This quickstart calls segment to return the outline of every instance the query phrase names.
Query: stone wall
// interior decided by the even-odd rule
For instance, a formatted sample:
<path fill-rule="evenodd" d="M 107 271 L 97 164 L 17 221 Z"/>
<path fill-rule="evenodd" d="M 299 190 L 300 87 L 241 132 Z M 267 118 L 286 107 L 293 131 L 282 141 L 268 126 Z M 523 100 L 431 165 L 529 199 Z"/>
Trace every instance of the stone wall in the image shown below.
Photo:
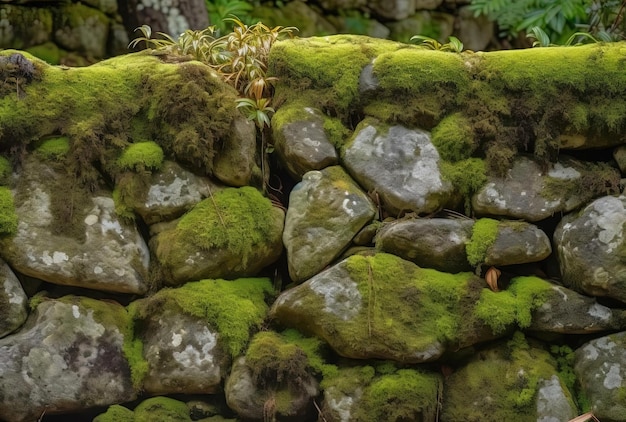
<path fill-rule="evenodd" d="M 626 135 L 626 45 L 622 43 L 482 53 L 450 53 L 361 36 L 334 36 L 281 41 L 272 47 L 269 73 L 277 77 L 271 133 L 271 168 L 262 165 L 260 133 L 236 109 L 237 93 L 202 63 L 148 52 L 125 55 L 83 68 L 53 67 L 21 51 L 4 51 L 0 56 L 0 248 L 3 290 L 0 296 L 0 419 L 17 422 L 58 417 L 101 422 L 127 420 L 244 420 L 397 421 L 568 420 L 590 410 L 602 421 L 626 421 L 624 232 L 626 197 L 622 194 Z"/>

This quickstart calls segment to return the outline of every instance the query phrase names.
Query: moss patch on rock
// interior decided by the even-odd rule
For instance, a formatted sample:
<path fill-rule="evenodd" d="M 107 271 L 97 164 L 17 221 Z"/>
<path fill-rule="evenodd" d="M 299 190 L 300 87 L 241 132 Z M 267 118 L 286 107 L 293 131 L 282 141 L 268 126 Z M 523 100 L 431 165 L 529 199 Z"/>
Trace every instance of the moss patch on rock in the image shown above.
<path fill-rule="evenodd" d="M 135 422 L 152 422 L 156 421 L 171 422 L 191 422 L 191 419 L 188 407 L 184 402 L 167 397 L 154 397 L 145 400 L 136 407 L 134 412 L 135 416 Z"/>
<path fill-rule="evenodd" d="M 468 262 L 472 265 L 476 266 L 484 262 L 485 258 L 490 247 L 495 243 L 498 233 L 499 221 L 487 218 L 483 218 L 476 221 L 473 227 L 471 239 L 466 245 L 466 250 Z"/>
<path fill-rule="evenodd" d="M 117 165 L 122 169 L 127 170 L 143 171 L 150 170 L 157 170 L 163 165 L 164 154 L 162 149 L 159 145 L 152 141 L 147 141 L 132 144 L 123 150 L 117 161 Z"/>
<path fill-rule="evenodd" d="M 48 160 L 59 161 L 63 159 L 68 153 L 70 149 L 70 142 L 68 137 L 64 136 L 62 137 L 55 137 L 44 140 L 35 150 L 36 154 L 44 159 Z"/>
<path fill-rule="evenodd" d="M 203 319 L 218 332 L 226 349 L 231 357 L 236 357 L 242 352 L 249 339 L 250 333 L 259 329 L 269 309 L 264 299 L 273 293 L 273 289 L 269 279 L 261 278 L 248 278 L 231 281 L 221 280 L 204 280 L 188 283 L 178 288 L 166 288 L 159 291 L 148 299 L 134 303 L 133 317 L 136 321 L 146 318 L 164 307 L 174 307 L 179 312 Z"/>
<path fill-rule="evenodd" d="M 12 193 L 10 189 L 2 186 L 0 189 L 0 235 L 9 235 L 17 233 L 18 221 Z"/>
<path fill-rule="evenodd" d="M 93 419 L 93 422 L 135 422 L 135 417 L 133 411 L 127 408 L 120 405 L 113 405 L 109 406 L 106 412 L 97 416 L 97 417 Z"/>

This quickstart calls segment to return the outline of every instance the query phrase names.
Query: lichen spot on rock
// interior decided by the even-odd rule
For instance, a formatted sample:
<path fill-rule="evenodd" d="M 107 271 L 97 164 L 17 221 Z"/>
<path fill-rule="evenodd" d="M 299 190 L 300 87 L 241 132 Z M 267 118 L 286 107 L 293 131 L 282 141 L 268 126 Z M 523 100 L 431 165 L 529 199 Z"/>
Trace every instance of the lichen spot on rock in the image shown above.
<path fill-rule="evenodd" d="M 362 297 L 356 282 L 349 280 L 328 279 L 326 280 L 322 277 L 318 277 L 310 283 L 309 287 L 318 295 L 323 297 L 325 302 L 324 311 L 332 314 L 345 321 L 352 319 L 359 313 L 362 303 Z"/>

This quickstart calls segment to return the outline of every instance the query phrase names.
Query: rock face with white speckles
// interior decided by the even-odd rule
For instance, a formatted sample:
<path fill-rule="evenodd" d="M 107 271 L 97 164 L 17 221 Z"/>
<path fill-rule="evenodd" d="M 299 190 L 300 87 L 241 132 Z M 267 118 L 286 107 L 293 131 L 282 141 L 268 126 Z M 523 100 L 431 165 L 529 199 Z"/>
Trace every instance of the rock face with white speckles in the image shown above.
<path fill-rule="evenodd" d="M 111 192 L 101 188 L 93 193 L 74 184 L 72 179 L 56 165 L 31 157 L 24 161 L 21 172 L 17 174 L 13 194 L 17 198 L 25 198 L 17 203 L 18 229 L 15 235 L 1 239 L 1 255 L 16 271 L 54 284 L 69 285 L 105 291 L 127 293 L 145 293 L 147 289 L 147 275 L 149 263 L 149 250 L 136 226 L 125 223 L 117 217 Z"/>
<path fill-rule="evenodd" d="M 346 145 L 342 155 L 344 166 L 355 180 L 367 190 L 377 192 L 384 208 L 393 216 L 403 212 L 414 212 L 418 214 L 429 214 L 449 205 L 454 199 L 454 190 L 452 185 L 443 179 L 439 167 L 440 156 L 432 142 L 428 132 L 417 129 L 411 129 L 401 126 L 393 126 L 385 128 L 372 119 L 366 119 L 359 124 L 352 138 Z"/>
<path fill-rule="evenodd" d="M 626 403 L 624 399 L 624 391 L 626 387 L 626 332 L 621 332 L 590 341 L 576 350 L 575 355 L 574 371 L 580 384 L 582 393 L 589 399 L 592 413 L 600 420 L 617 421 L 626 421 Z"/>
<path fill-rule="evenodd" d="M 626 223 L 626 196 L 606 196 L 597 199 L 588 205 L 578 213 L 565 216 L 558 225 L 554 234 L 554 242 L 559 261 L 564 284 L 569 287 L 585 294 L 596 296 L 608 296 L 626 303 L 626 266 L 624 262 L 624 223 Z"/>
<path fill-rule="evenodd" d="M 14 331 L 24 323 L 28 315 L 28 299 L 18 279 L 6 263 L 0 260 L 0 338 Z"/>
<path fill-rule="evenodd" d="M 535 222 L 545 219 L 559 213 L 572 211 L 591 199 L 606 194 L 608 186 L 613 184 L 612 179 L 618 180 L 619 176 L 616 170 L 606 169 L 605 173 L 596 172 L 593 165 L 581 162 L 565 156 L 561 156 L 558 163 L 552 164 L 547 171 L 542 170 L 542 166 L 530 157 L 518 156 L 504 177 L 489 177 L 487 184 L 474 195 L 471 202 L 475 211 L 478 215 L 503 216 Z M 597 180 L 597 184 L 588 184 L 589 179 Z"/>
<path fill-rule="evenodd" d="M 374 204 L 341 167 L 335 166 L 319 171 L 313 171 L 306 173 L 302 181 L 291 191 L 290 204 L 286 217 L 283 239 L 286 248 L 290 275 L 294 281 L 303 281 L 318 273 L 340 255 L 347 247 L 352 239 L 375 215 Z"/>
<path fill-rule="evenodd" d="M 16 422 L 37 420 L 43 413 L 70 412 L 87 408 L 135 400 L 136 394 L 131 383 L 129 366 L 122 351 L 128 322 L 128 315 L 123 307 L 117 304 L 72 296 L 68 296 L 58 300 L 45 300 L 39 305 L 19 332 L 0 340 L 0 419 Z"/>

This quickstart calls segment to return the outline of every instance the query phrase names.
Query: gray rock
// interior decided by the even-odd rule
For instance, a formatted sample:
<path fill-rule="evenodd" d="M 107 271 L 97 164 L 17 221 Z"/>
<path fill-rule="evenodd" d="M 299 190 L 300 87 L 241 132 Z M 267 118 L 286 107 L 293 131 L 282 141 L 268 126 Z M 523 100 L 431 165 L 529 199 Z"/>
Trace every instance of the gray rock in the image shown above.
<path fill-rule="evenodd" d="M 373 64 L 371 63 L 366 65 L 361 72 L 359 79 L 359 93 L 363 94 L 377 90 L 379 86 L 379 82 L 374 74 L 373 69 Z"/>
<path fill-rule="evenodd" d="M 380 196 L 384 207 L 392 214 L 397 214 L 403 211 L 413 211 L 417 213 L 431 213 L 442 208 L 453 199 L 454 189 L 450 183 L 442 179 L 439 167 L 439 154 L 431 141 L 429 133 L 418 129 L 413 130 L 400 126 L 394 126 L 384 129 L 376 124 L 374 120 L 368 119 L 358 125 L 353 137 L 346 145 L 343 154 L 344 165 L 357 182 L 369 191 L 376 191 Z"/>
<path fill-rule="evenodd" d="M 458 20 L 457 18 L 458 27 L 455 34 L 464 44 L 464 49 L 468 50 L 479 51 L 485 50 L 491 40 L 494 36 L 494 26 L 493 22 L 489 20 L 487 16 L 483 15 L 476 17 L 473 12 L 468 6 L 458 8 Z"/>
<path fill-rule="evenodd" d="M 228 139 L 224 146 L 215 158 L 214 163 L 213 170 L 215 177 L 225 184 L 231 186 L 238 187 L 249 185 L 254 171 L 260 171 L 255 161 L 256 153 L 256 128 L 254 124 L 246 119 L 242 116 L 237 116 L 231 123 L 230 139 Z"/>
<path fill-rule="evenodd" d="M 369 7 L 374 15 L 386 20 L 399 21 L 407 18 L 415 12 L 417 0 L 377 0 L 369 3 Z"/>
<path fill-rule="evenodd" d="M 309 375 L 307 379 L 299 380 L 301 387 L 296 391 L 290 388 L 282 388 L 274 386 L 273 388 L 264 387 L 256 383 L 252 375 L 252 371 L 246 362 L 246 358 L 242 356 L 235 361 L 230 374 L 226 382 L 224 390 L 228 406 L 243 419 L 262 420 L 269 414 L 273 416 L 294 417 L 302 419 L 307 411 L 312 399 L 319 393 L 318 384 L 314 377 Z M 284 408 L 285 403 L 279 403 L 276 396 L 282 393 L 289 396 L 289 401 Z M 264 380 L 269 384 L 273 380 Z M 284 380 L 285 384 L 290 380 Z"/>
<path fill-rule="evenodd" d="M 169 221 L 179 217 L 199 202 L 220 190 L 221 186 L 214 184 L 210 179 L 198 176 L 186 170 L 174 161 L 165 161 L 160 170 L 153 173 L 148 185 L 144 187 L 144 191 L 137 194 L 129 199 L 133 209 L 149 225 L 160 222 Z M 140 178 L 140 175 L 134 174 L 130 177 Z"/>
<path fill-rule="evenodd" d="M 455 25 L 455 16 L 449 13 L 445 13 L 427 10 L 420 10 L 414 14 L 403 20 L 386 23 L 390 30 L 390 38 L 396 40 L 407 43 L 413 35 L 420 34 L 429 34 L 433 36 L 438 33 L 437 40 L 443 43 L 448 42 L 448 39 L 453 33 Z M 460 40 L 465 42 L 465 38 Z"/>
<path fill-rule="evenodd" d="M 295 186 L 290 195 L 290 205 L 287 212 L 283 240 L 287 253 L 290 277 L 297 282 L 303 281 L 316 274 L 338 257 L 349 244 L 352 239 L 375 215 L 375 209 L 370 199 L 359 188 L 345 171 L 341 167 L 335 166 L 319 171 L 312 171 L 305 174 L 302 182 Z"/>
<path fill-rule="evenodd" d="M 28 315 L 28 299 L 18 279 L 6 263 L 0 260 L 0 281 L 2 288 L 0 291 L 0 337 L 3 337 L 19 328 L 25 322 Z"/>
<path fill-rule="evenodd" d="M 541 261 L 549 256 L 552 252 L 551 243 L 547 235 L 540 229 L 534 225 L 523 222 L 500 222 L 498 225 L 498 232 L 495 241 L 487 251 L 484 263 L 488 265 L 498 266 L 507 265 L 521 264 Z"/>
<path fill-rule="evenodd" d="M 543 172 L 540 165 L 529 157 L 518 156 L 505 177 L 489 177 L 488 182 L 472 199 L 473 210 L 480 215 L 504 216 L 522 219 L 532 222 L 539 221 L 561 212 L 568 212 L 584 204 L 589 199 L 606 194 L 607 188 L 605 182 L 612 184 L 620 179 L 618 173 L 609 169 L 604 169 L 600 173 L 595 165 L 581 162 L 561 155 L 559 163 L 553 164 L 547 172 Z M 591 179 L 599 181 L 591 186 L 585 186 Z"/>
<path fill-rule="evenodd" d="M 374 19 L 362 17 L 335 15 L 329 15 L 325 17 L 330 23 L 334 25 L 338 34 L 345 34 L 364 35 L 369 37 L 385 39 L 389 37 L 390 29 L 381 23 Z"/>
<path fill-rule="evenodd" d="M 344 9 L 357 9 L 367 5 L 367 0 L 320 0 L 319 3 L 322 8 L 326 10 L 332 11 L 336 11 Z"/>
<path fill-rule="evenodd" d="M 52 11 L 46 8 L 27 7 L 8 4 L 4 3 L 0 9 L 0 22 L 2 22 L 2 29 L 0 32 L 0 48 L 16 48 L 23 49 L 42 44 L 50 41 L 53 23 Z"/>
<path fill-rule="evenodd" d="M 55 14 L 54 19 L 54 40 L 58 45 L 67 50 L 80 51 L 90 58 L 102 58 L 106 57 L 107 51 L 107 43 L 109 35 L 109 20 L 104 13 L 96 9 L 78 3 L 65 5 L 62 10 Z"/>
<path fill-rule="evenodd" d="M 506 343 L 493 345 L 474 354 L 467 364 L 454 372 L 447 378 L 442 411 L 440 419 L 450 422 L 487 419 L 495 421 L 506 420 L 554 422 L 567 422 L 578 414 L 572 395 L 559 376 L 555 361 L 541 345 L 525 340 L 520 332 L 514 334 L 513 340 Z"/>
<path fill-rule="evenodd" d="M 592 413 L 600 420 L 621 421 L 626 421 L 626 400 L 623 393 L 626 384 L 624 380 L 626 376 L 626 331 L 590 341 L 576 350 L 574 368 L 581 391 L 590 400 Z"/>
<path fill-rule="evenodd" d="M 558 225 L 554 234 L 554 240 L 564 285 L 582 293 L 595 296 L 608 296 L 626 303 L 626 267 L 623 262 L 624 248 L 624 233 L 623 226 L 626 221 L 626 196 L 606 196 L 595 200 L 579 212 L 564 217 Z"/>
<path fill-rule="evenodd" d="M 440 6 L 443 2 L 443 0 L 416 0 L 415 4 L 416 10 L 431 10 L 435 9 Z"/>
<path fill-rule="evenodd" d="M 607 331 L 611 331 L 626 328 L 626 311 L 610 308 L 600 304 L 594 299 L 580 294 L 574 291 L 558 285 L 552 285 L 553 292 L 547 295 L 543 304 L 532 312 L 532 321 L 528 329 L 533 331 L 568 334 L 584 334 Z"/>
<path fill-rule="evenodd" d="M 17 422 L 34 421 L 43 414 L 70 412 L 92 407 L 132 401 L 137 397 L 131 383 L 129 365 L 122 350 L 128 325 L 128 316 L 124 308 L 118 304 L 77 297 L 70 296 L 57 300 L 46 300 L 39 304 L 22 329 L 16 334 L 0 339 L 0 418 Z"/>
<path fill-rule="evenodd" d="M 449 219 L 434 218 L 430 219 L 411 219 L 399 220 L 383 226 L 379 231 L 376 238 L 376 245 L 379 250 L 396 255 L 404 259 L 414 262 L 420 267 L 431 268 L 452 273 L 471 270 L 471 266 L 467 261 L 465 248 L 467 242 L 471 237 L 471 231 L 474 221 L 469 219 Z"/>
<path fill-rule="evenodd" d="M 613 156 L 619 167 L 622 174 L 622 175 L 626 174 L 626 145 L 623 145 L 618 147 L 613 150 Z"/>
<path fill-rule="evenodd" d="M 114 292 L 143 294 L 147 291 L 147 274 L 149 263 L 149 250 L 136 227 L 120 220 L 115 213 L 113 200 L 110 192 L 100 189 L 93 194 L 73 185 L 73 179 L 47 163 L 29 157 L 24 161 L 22 169 L 17 178 L 14 193 L 18 218 L 18 233 L 0 240 L 2 256 L 16 271 L 54 284 L 69 285 Z M 59 227 L 67 227 L 61 233 Z M 68 226 L 67 219 L 72 221 Z"/>
<path fill-rule="evenodd" d="M 338 156 L 334 147 L 329 141 L 324 128 L 323 116 L 319 110 L 308 107 L 301 108 L 297 105 L 299 114 L 305 117 L 293 121 L 275 125 L 273 129 L 276 150 L 282 162 L 292 177 L 299 181 L 306 172 L 314 170 L 320 170 L 338 163 Z M 280 122 L 281 113 L 293 112 L 293 107 L 278 110 L 274 122 Z"/>

